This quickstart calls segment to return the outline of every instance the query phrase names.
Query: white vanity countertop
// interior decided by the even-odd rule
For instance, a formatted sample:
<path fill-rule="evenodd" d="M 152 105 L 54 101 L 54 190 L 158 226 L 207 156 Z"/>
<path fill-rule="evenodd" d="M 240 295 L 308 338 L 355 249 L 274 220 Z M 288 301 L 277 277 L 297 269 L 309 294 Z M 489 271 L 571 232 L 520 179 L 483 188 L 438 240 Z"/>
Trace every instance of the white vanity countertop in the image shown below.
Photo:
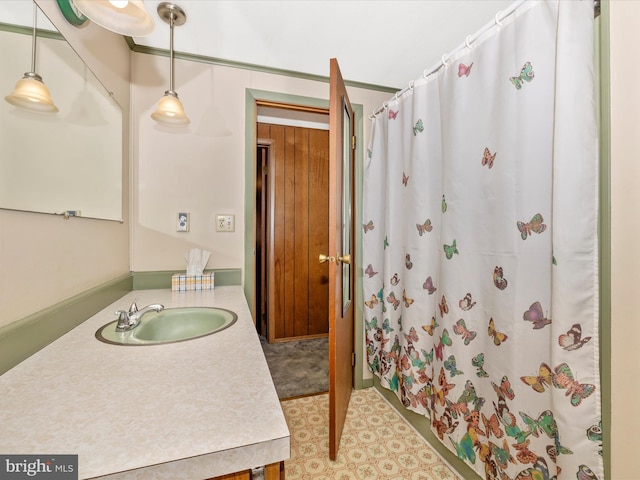
<path fill-rule="evenodd" d="M 79 454 L 79 478 L 138 479 L 202 479 L 239 471 L 288 459 L 290 454 L 290 435 L 241 286 L 225 286 L 206 292 L 173 292 L 169 290 L 147 290 L 131 292 L 7 372 L 0 377 L 0 454 Z M 95 338 L 96 329 L 115 319 L 114 310 L 128 308 L 136 297 L 139 308 L 152 303 L 162 303 L 165 307 L 214 306 L 235 311 L 239 317 L 234 325 L 212 335 L 179 343 L 145 346 L 120 346 L 103 343 Z"/>

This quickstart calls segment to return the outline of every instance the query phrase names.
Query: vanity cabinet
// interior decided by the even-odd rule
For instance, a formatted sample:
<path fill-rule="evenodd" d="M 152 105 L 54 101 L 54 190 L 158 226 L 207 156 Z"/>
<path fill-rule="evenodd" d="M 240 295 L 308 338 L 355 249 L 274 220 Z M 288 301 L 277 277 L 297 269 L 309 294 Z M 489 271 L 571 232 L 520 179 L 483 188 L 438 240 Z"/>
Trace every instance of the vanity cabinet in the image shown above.
<path fill-rule="evenodd" d="M 106 478 L 193 479 L 250 480 L 250 466 L 266 465 L 265 480 L 284 479 L 283 461 L 291 456 L 290 433 L 264 357 L 242 286 L 216 286 L 215 291 L 174 292 L 169 289 L 138 290 L 130 292 L 0 376 L 0 452 L 22 452 L 26 454 L 64 450 L 80 456 L 78 479 Z M 224 330 L 193 340 L 153 346 L 126 346 L 106 344 L 96 339 L 95 333 L 113 319 L 113 311 L 129 308 L 137 297 L 139 305 L 162 304 L 167 309 L 210 307 L 234 311 L 238 321 Z M 145 408 L 124 408 L 114 397 Z M 255 420 L 256 398 L 260 398 L 260 421 Z M 230 357 L 238 363 L 232 367 L 238 375 L 230 375 Z M 180 442 L 173 442 L 172 432 L 180 431 Z M 251 385 L 253 395 L 246 395 L 246 385 Z M 122 454 L 122 443 L 127 443 L 127 455 Z M 224 377 L 224 389 L 219 382 Z"/>
<path fill-rule="evenodd" d="M 285 471 L 284 462 L 280 462 L 265 466 L 265 471 L 264 480 L 285 480 Z M 251 480 L 251 471 L 247 469 L 247 471 L 226 475 L 209 479 L 207 480 Z"/>

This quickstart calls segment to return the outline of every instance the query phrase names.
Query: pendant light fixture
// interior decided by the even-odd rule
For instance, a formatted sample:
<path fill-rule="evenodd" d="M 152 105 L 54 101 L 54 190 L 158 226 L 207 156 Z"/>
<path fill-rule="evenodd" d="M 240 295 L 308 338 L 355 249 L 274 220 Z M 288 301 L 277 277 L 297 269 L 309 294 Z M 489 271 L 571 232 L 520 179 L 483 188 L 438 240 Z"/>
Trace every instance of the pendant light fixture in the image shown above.
<path fill-rule="evenodd" d="M 163 125 L 170 126 L 184 126 L 189 124 L 190 120 L 185 114 L 183 106 L 178 97 L 177 93 L 174 89 L 174 50 L 173 46 L 174 30 L 174 26 L 178 26 L 183 25 L 186 21 L 186 15 L 183 9 L 172 3 L 164 2 L 159 4 L 157 10 L 161 19 L 170 25 L 170 84 L 169 89 L 159 101 L 155 112 L 151 116 L 155 121 Z"/>
<path fill-rule="evenodd" d="M 57 113 L 58 109 L 51 98 L 50 92 L 43 82 L 42 77 L 35 72 L 36 54 L 37 13 L 37 6 L 34 1 L 32 45 L 32 52 L 31 71 L 24 74 L 24 77 L 17 82 L 14 91 L 9 95 L 5 97 L 6 101 L 14 106 L 35 112 L 48 113 Z"/>
<path fill-rule="evenodd" d="M 146 36 L 152 33 L 155 27 L 155 23 L 152 17 L 146 10 L 142 0 L 72 0 L 73 4 L 87 17 L 96 24 L 106 29 L 122 35 L 133 37 L 139 37 Z"/>

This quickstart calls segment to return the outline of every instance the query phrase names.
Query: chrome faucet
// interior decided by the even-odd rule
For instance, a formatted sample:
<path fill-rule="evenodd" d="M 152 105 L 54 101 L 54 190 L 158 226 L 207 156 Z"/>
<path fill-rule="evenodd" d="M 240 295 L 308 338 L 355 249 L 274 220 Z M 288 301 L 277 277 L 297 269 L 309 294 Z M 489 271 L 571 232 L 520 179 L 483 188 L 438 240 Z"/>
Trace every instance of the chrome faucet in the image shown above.
<path fill-rule="evenodd" d="M 164 309 L 164 306 L 160 304 L 151 304 L 139 310 L 137 304 L 137 297 L 130 307 L 128 311 L 123 310 L 119 310 L 114 313 L 118 316 L 118 322 L 116 328 L 117 333 L 131 330 L 138 326 L 143 315 L 153 310 L 154 311 L 159 312 Z"/>

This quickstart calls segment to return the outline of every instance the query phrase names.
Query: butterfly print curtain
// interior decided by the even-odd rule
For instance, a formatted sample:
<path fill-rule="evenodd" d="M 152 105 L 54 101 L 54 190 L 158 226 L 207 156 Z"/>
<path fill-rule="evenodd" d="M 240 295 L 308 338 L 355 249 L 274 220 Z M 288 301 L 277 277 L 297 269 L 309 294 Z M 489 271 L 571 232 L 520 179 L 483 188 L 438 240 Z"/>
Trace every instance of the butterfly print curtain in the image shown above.
<path fill-rule="evenodd" d="M 412 83 L 412 88 L 388 101 L 374 118 L 365 167 L 362 230 L 363 236 L 364 307 L 368 365 L 384 386 L 395 392 L 405 407 L 426 416 L 436 436 L 484 479 L 604 479 L 601 438 L 600 387 L 598 364 L 597 130 L 594 81 L 593 2 L 563 1 L 526 2 L 512 14 L 479 35 L 477 39 L 445 58 L 443 68 Z"/>

